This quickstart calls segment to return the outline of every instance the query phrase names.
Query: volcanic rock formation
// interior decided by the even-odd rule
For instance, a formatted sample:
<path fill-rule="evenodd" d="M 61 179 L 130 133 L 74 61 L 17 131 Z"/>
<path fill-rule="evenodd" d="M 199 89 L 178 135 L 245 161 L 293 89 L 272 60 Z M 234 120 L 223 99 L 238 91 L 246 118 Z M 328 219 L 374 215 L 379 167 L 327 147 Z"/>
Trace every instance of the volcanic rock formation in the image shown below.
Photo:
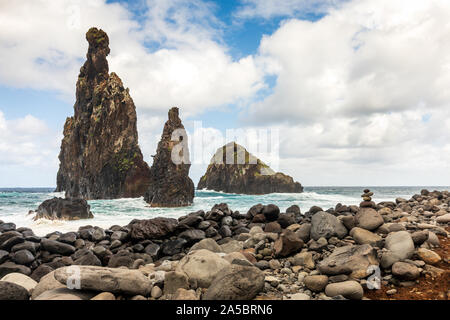
<path fill-rule="evenodd" d="M 280 172 L 276 172 L 268 166 L 251 154 L 242 146 L 232 142 L 217 150 L 210 163 L 204 176 L 202 176 L 198 184 L 198 189 L 207 189 L 217 191 L 222 191 L 227 193 L 248 194 L 291 193 L 298 193 L 303 192 L 303 188 L 300 183 L 294 182 L 293 178 Z"/>
<path fill-rule="evenodd" d="M 67 198 L 105 199 L 143 196 L 149 185 L 150 168 L 143 160 L 143 156 L 139 147 L 136 123 L 136 109 L 128 89 L 125 89 L 120 78 L 114 73 L 109 74 L 108 63 L 106 57 L 109 53 L 109 38 L 105 32 L 96 28 L 91 28 L 86 35 L 89 46 L 87 56 L 87 60 L 81 68 L 76 86 L 76 101 L 74 107 L 74 117 L 67 118 L 64 128 L 64 136 L 59 157 L 60 161 L 60 166 L 57 177 L 57 192 L 65 191 Z"/>
<path fill-rule="evenodd" d="M 152 207 L 172 207 L 187 206 L 192 204 L 194 196 L 194 185 L 192 181 L 188 176 L 190 167 L 188 144 L 187 136 L 182 123 L 179 117 L 179 109 L 175 107 L 170 109 L 168 114 L 169 120 L 165 123 L 162 136 L 157 148 L 157 152 L 154 158 L 153 164 L 150 170 L 151 174 L 150 179 L 150 186 L 144 198 Z"/>

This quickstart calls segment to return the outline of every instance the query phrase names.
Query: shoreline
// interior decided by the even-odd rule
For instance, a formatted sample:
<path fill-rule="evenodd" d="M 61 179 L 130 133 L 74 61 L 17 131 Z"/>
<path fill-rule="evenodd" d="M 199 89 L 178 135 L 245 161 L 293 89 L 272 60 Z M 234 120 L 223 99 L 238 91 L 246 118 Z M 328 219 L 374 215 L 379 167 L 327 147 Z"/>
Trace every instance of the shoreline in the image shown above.
<path fill-rule="evenodd" d="M 338 205 L 333 209 L 313 207 L 301 215 L 298 206 L 292 206 L 282 213 L 276 205 L 255 205 L 246 213 L 233 212 L 225 203 L 215 205 L 210 211 L 197 211 L 177 219 L 161 217 L 143 220 L 134 220 L 124 227 L 116 225 L 106 229 L 88 225 L 91 220 L 82 220 L 86 223 L 76 232 L 61 233 L 56 231 L 42 237 L 35 236 L 32 230 L 4 222 L 0 227 L 0 279 L 11 273 L 20 273 L 40 283 L 44 278 L 62 268 L 75 265 L 82 269 L 81 278 L 89 276 L 89 268 L 99 268 L 106 271 L 110 268 L 137 271 L 150 281 L 140 296 L 151 299 L 174 299 L 176 294 L 184 294 L 197 299 L 208 297 L 238 299 L 243 297 L 222 297 L 219 292 L 228 292 L 225 287 L 220 290 L 210 288 L 221 285 L 213 280 L 223 272 L 219 269 L 212 277 L 210 269 L 200 275 L 196 274 L 198 266 L 190 266 L 186 259 L 195 260 L 196 253 L 202 255 L 201 259 L 211 260 L 211 266 L 221 265 L 230 272 L 230 277 L 239 282 L 240 274 L 251 270 L 256 277 L 253 282 L 260 286 L 247 299 L 332 299 L 338 296 L 342 298 L 361 299 L 367 290 L 368 274 L 360 266 L 379 265 L 381 270 L 381 284 L 405 286 L 430 273 L 440 274 L 446 270 L 435 266 L 448 266 L 448 256 L 442 257 L 435 263 L 431 258 L 438 259 L 432 248 L 438 248 L 439 237 L 449 238 L 450 191 L 423 191 L 421 195 L 417 194 L 408 200 L 399 198 L 364 207 L 353 205 Z M 343 253 L 348 256 L 337 269 L 326 265 L 327 259 L 338 251 L 352 247 L 351 251 Z M 396 251 L 388 239 L 398 236 L 402 239 L 393 242 L 406 242 L 401 252 L 408 251 L 408 255 L 400 258 L 385 253 Z M 166 290 L 171 280 L 151 278 L 162 274 L 182 278 L 184 284 L 174 290 Z M 353 287 L 357 295 L 347 295 L 341 285 Z M 129 299 L 131 293 L 121 290 L 111 293 Z M 63 278 L 54 280 L 60 285 L 64 282 Z M 420 256 L 422 250 L 431 257 Z M 233 287 L 232 282 L 219 281 Z M 100 282 L 98 291 L 104 291 Z M 403 276 L 399 270 L 406 269 Z M 75 294 L 71 291 L 63 294 Z"/>
<path fill-rule="evenodd" d="M 360 188 L 335 189 L 335 187 L 321 187 L 317 189 L 306 187 L 305 192 L 298 194 L 271 194 L 260 196 L 237 195 L 211 191 L 197 191 L 193 206 L 178 208 L 151 208 L 145 207 L 145 201 L 140 198 L 131 198 L 108 200 L 96 200 L 88 201 L 94 216 L 94 220 L 90 220 L 85 224 L 92 224 L 107 229 L 113 224 L 127 225 L 133 219 L 153 218 L 160 216 L 165 216 L 175 218 L 199 210 L 206 210 L 212 207 L 215 203 L 226 202 L 232 210 L 237 210 L 245 214 L 252 205 L 259 203 L 274 203 L 283 211 L 293 204 L 299 205 L 302 212 L 308 211 L 310 207 L 316 205 L 326 209 L 334 206 L 338 203 L 353 204 L 358 205 Z M 68 232 L 77 230 L 83 224 L 82 220 L 78 221 L 61 221 L 41 220 L 38 224 L 26 215 L 31 210 L 35 210 L 43 201 L 55 196 L 60 198 L 62 194 L 49 193 L 46 197 L 46 193 L 24 193 L 15 195 L 10 198 L 2 198 L 6 201 L 4 206 L 0 197 L 0 211 L 4 215 L 0 219 L 14 222 L 18 226 L 31 228 L 36 234 L 43 236 L 54 231 Z M 377 196 L 377 201 L 390 201 L 399 196 L 408 198 L 415 193 L 420 193 L 421 187 L 399 188 L 385 187 L 374 189 Z M 9 207 L 8 199 L 16 203 Z M 34 205 L 26 205 L 31 201 L 35 203 Z"/>

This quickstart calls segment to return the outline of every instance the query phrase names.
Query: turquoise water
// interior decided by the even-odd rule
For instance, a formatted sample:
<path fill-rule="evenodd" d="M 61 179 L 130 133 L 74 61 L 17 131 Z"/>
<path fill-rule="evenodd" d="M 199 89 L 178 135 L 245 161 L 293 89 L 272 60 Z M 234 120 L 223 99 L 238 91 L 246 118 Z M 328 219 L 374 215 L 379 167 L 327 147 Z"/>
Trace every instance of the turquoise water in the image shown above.
<path fill-rule="evenodd" d="M 12 189 L 0 189 L 0 220 L 7 222 L 14 222 L 18 226 L 32 228 L 37 235 L 44 235 L 53 231 L 59 231 L 64 232 L 77 230 L 79 226 L 90 224 L 106 228 L 116 224 L 125 225 L 135 218 L 141 219 L 162 216 L 175 218 L 197 210 L 209 210 L 214 204 L 226 202 L 232 210 L 238 210 L 243 214 L 253 205 L 259 203 L 265 204 L 272 203 L 278 205 L 282 211 L 294 204 L 298 205 L 303 213 L 314 205 L 327 209 L 339 203 L 350 205 L 357 204 L 361 201 L 360 195 L 365 187 L 305 187 L 304 192 L 299 194 L 285 194 L 277 193 L 259 196 L 247 195 L 227 194 L 219 192 L 201 190 L 197 192 L 192 206 L 180 208 L 149 208 L 143 198 L 106 200 L 93 200 L 89 202 L 95 219 L 76 221 L 50 221 L 43 219 L 33 222 L 33 215 L 28 215 L 29 210 L 34 210 L 45 200 L 56 196 L 63 197 L 64 193 L 54 193 L 52 188 Z M 409 198 L 424 188 L 431 190 L 449 190 L 450 187 L 369 187 L 374 193 L 373 199 L 377 202 L 384 201 L 392 201 L 398 197 Z"/>

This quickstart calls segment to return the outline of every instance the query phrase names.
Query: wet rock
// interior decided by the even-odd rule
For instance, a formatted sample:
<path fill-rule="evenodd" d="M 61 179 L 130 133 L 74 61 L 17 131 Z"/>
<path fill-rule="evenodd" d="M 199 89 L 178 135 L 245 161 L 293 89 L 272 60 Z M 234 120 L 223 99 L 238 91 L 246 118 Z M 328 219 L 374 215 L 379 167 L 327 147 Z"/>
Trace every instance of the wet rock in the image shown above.
<path fill-rule="evenodd" d="M 284 229 L 296 223 L 296 219 L 294 214 L 292 213 L 287 213 L 283 214 L 280 214 L 278 219 L 277 221 L 280 226 Z"/>
<path fill-rule="evenodd" d="M 16 264 L 12 262 L 7 261 L 0 265 L 0 278 L 1 278 L 10 273 L 21 273 L 26 275 L 30 275 L 32 270 L 28 267 L 21 265 Z"/>
<path fill-rule="evenodd" d="M 18 244 L 25 242 L 25 240 L 22 235 L 18 236 L 15 236 L 11 237 L 5 241 L 0 245 L 0 249 L 6 251 L 10 251 L 12 247 L 13 247 Z"/>
<path fill-rule="evenodd" d="M 35 259 L 34 255 L 29 251 L 27 250 L 21 250 L 14 252 L 12 255 L 12 260 L 16 263 L 22 265 L 28 265 L 32 263 Z"/>
<path fill-rule="evenodd" d="M 87 254 L 86 254 L 79 258 L 74 261 L 74 265 L 94 266 L 102 266 L 102 262 L 100 260 L 94 253 L 90 252 Z"/>
<path fill-rule="evenodd" d="M 9 252 L 8 252 L 4 250 L 0 250 L 0 264 L 5 263 L 3 262 L 7 261 L 7 260 L 9 256 Z"/>
<path fill-rule="evenodd" d="M 175 255 L 181 252 L 186 245 L 187 243 L 186 239 L 178 238 L 177 239 L 164 242 L 161 247 L 161 250 L 164 255 L 171 256 Z"/>
<path fill-rule="evenodd" d="M 42 249 L 43 249 L 51 253 L 61 254 L 62 255 L 69 255 L 74 254 L 76 250 L 75 247 L 71 246 L 71 245 L 60 242 L 54 240 L 42 239 L 41 244 Z"/>
<path fill-rule="evenodd" d="M 28 300 L 29 298 L 29 294 L 27 290 L 23 287 L 17 284 L 5 281 L 0 281 L 0 300 Z"/>
<path fill-rule="evenodd" d="M 9 231 L 14 231 L 16 229 L 16 225 L 13 223 L 0 223 L 0 232 L 5 233 Z"/>
<path fill-rule="evenodd" d="M 145 247 L 144 252 L 151 256 L 153 259 L 157 259 L 157 258 L 159 255 L 160 250 L 160 246 L 154 243 L 151 243 Z"/>
<path fill-rule="evenodd" d="M 278 219 L 280 212 L 280 210 L 278 206 L 271 204 L 264 206 L 262 213 L 264 214 L 266 221 L 272 222 L 270 221 L 275 221 Z"/>
<path fill-rule="evenodd" d="M 53 268 L 45 264 L 41 264 L 40 266 L 35 269 L 32 273 L 30 277 L 34 280 L 38 282 L 46 275 L 54 270 Z"/>
<path fill-rule="evenodd" d="M 131 226 L 131 239 L 135 241 L 140 241 L 148 239 L 160 239 L 169 236 L 175 229 L 179 222 L 175 219 L 158 217 L 153 219 L 135 221 Z"/>
<path fill-rule="evenodd" d="M 54 197 L 54 198 L 44 201 L 38 208 L 35 215 L 34 220 L 45 218 L 45 219 L 56 220 L 71 220 L 88 219 L 93 218 L 93 214 L 91 213 L 90 208 L 86 200 L 82 199 L 78 199 L 66 198 L 66 199 Z"/>

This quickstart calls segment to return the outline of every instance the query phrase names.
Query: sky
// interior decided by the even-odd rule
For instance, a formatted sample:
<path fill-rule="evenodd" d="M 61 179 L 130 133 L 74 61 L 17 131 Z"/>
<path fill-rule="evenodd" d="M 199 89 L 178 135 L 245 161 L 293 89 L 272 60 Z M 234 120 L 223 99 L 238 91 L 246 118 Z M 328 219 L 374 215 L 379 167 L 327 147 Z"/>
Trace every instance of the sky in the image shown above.
<path fill-rule="evenodd" d="M 55 187 L 59 162 L 58 157 L 64 123 L 73 113 L 77 75 L 85 59 L 87 48 L 85 32 L 94 25 L 109 34 L 111 52 L 108 57 L 110 72 L 116 72 L 128 88 L 137 108 L 139 141 L 145 159 L 150 166 L 170 107 L 177 106 L 190 138 L 192 162 L 190 175 L 196 185 L 215 150 L 233 138 L 225 136 L 228 129 L 238 129 L 245 133 L 237 140 L 275 169 L 290 175 L 305 186 L 445 186 L 450 184 L 450 4 L 447 0 L 266 0 L 26 0 L 16 1 L 0 0 L 0 187 Z M 259 146 L 271 142 L 269 153 Z M 276 140 L 266 140 L 267 133 Z"/>

